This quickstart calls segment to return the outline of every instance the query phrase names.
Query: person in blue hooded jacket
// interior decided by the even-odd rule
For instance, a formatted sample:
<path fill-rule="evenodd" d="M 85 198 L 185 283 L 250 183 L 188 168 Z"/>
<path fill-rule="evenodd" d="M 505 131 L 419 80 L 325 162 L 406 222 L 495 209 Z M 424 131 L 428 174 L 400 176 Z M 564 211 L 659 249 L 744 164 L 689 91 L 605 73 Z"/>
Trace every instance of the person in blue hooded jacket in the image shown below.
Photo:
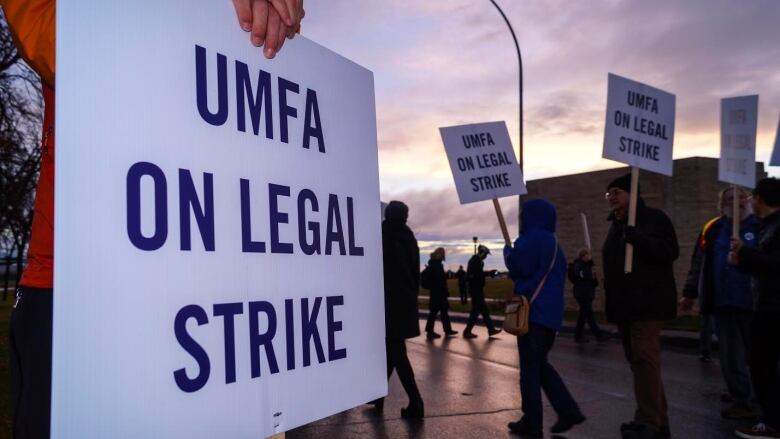
<path fill-rule="evenodd" d="M 521 232 L 513 247 L 505 246 L 504 253 L 505 262 L 514 285 L 514 294 L 526 296 L 531 303 L 529 318 L 529 332 L 517 339 L 520 361 L 520 383 L 523 417 L 518 421 L 509 423 L 508 427 L 513 432 L 529 437 L 542 437 L 542 403 L 541 390 L 545 392 L 558 416 L 558 421 L 549 429 L 553 433 L 563 433 L 586 419 L 559 375 L 548 359 L 548 354 L 552 347 L 557 333 L 562 323 L 564 308 L 564 291 L 567 262 L 555 235 L 556 221 L 556 209 L 551 203 L 543 199 L 535 199 L 523 202 L 521 217 Z M 532 298 L 538 289 L 538 294 Z"/>

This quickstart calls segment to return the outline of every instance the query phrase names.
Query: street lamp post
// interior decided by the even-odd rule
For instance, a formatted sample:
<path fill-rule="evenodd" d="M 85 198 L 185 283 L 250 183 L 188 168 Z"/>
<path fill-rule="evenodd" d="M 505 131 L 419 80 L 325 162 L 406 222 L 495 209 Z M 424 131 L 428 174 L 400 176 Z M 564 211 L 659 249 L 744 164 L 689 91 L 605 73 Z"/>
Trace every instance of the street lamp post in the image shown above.
<path fill-rule="evenodd" d="M 524 169 L 523 130 L 523 78 L 522 59 L 518 41 L 512 26 L 504 12 L 494 0 L 490 0 L 490 1 L 500 13 L 507 25 L 512 36 L 516 49 L 518 60 L 518 76 L 519 80 L 518 85 L 519 107 L 519 123 L 518 127 L 519 132 L 518 143 L 518 163 L 525 179 Z M 518 201 L 520 204 L 522 200 L 522 196 L 518 197 Z M 520 209 L 518 209 L 518 215 L 520 215 Z"/>
<path fill-rule="evenodd" d="M 477 248 L 478 238 L 479 237 L 475 236 L 472 238 L 474 245 L 474 253 L 476 256 L 477 252 Z"/>

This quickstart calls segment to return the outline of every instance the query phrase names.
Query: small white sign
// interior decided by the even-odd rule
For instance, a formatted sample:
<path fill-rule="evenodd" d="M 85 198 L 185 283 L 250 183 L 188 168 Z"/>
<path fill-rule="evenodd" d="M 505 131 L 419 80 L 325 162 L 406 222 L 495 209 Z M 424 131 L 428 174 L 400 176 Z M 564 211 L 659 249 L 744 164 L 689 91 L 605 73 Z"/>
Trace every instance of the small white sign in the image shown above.
<path fill-rule="evenodd" d="M 469 203 L 527 193 L 522 173 L 516 160 L 505 122 L 501 121 L 439 128 L 440 132 L 449 161 L 461 205 Z"/>
<path fill-rule="evenodd" d="M 230 1 L 151 1 L 58 0 L 57 7 L 57 150 L 52 399 L 52 438 L 263 438 L 338 413 L 386 394 L 385 328 L 375 104 L 372 72 L 301 36 L 289 41 L 275 59 L 267 61 L 239 27 Z"/>
<path fill-rule="evenodd" d="M 673 171 L 673 146 L 675 122 L 675 111 L 676 99 L 674 95 L 659 89 L 610 73 L 608 79 L 608 99 L 603 154 L 604 158 L 624 163 L 639 168 L 671 176 Z"/>
<path fill-rule="evenodd" d="M 755 156 L 756 152 L 756 140 L 758 113 L 758 95 L 747 96 L 721 99 L 721 144 L 719 164 L 719 181 L 751 188 L 755 186 L 756 178 Z"/>
<path fill-rule="evenodd" d="M 778 121 L 778 126 L 776 134 L 774 146 L 772 154 L 770 159 L 769 166 L 780 166 L 780 117 Z"/>

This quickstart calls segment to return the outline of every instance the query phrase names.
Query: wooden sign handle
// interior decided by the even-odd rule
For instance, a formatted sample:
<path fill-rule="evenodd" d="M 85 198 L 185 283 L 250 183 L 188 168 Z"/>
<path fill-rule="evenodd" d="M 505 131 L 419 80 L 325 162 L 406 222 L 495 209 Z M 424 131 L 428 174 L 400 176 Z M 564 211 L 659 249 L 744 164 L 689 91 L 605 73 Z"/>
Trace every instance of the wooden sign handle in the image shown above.
<path fill-rule="evenodd" d="M 588 250 L 592 250 L 591 240 L 588 227 L 587 218 L 585 213 L 581 212 L 580 215 L 581 217 L 584 236 L 585 245 Z"/>
<path fill-rule="evenodd" d="M 505 242 L 506 246 L 511 246 L 511 242 L 508 231 L 507 227 L 502 211 L 500 204 L 497 198 L 493 198 L 492 200 L 498 219 Z"/>
<path fill-rule="evenodd" d="M 739 233 L 740 229 L 741 217 L 739 206 L 739 198 L 737 186 L 735 183 L 732 187 L 733 204 L 732 233 L 732 237 L 739 239 Z"/>
<path fill-rule="evenodd" d="M 636 226 L 636 216 L 638 200 L 639 176 L 639 169 L 636 167 L 631 167 L 631 186 L 629 210 L 628 221 L 628 226 Z M 631 273 L 633 269 L 633 245 L 626 243 L 624 273 Z"/>

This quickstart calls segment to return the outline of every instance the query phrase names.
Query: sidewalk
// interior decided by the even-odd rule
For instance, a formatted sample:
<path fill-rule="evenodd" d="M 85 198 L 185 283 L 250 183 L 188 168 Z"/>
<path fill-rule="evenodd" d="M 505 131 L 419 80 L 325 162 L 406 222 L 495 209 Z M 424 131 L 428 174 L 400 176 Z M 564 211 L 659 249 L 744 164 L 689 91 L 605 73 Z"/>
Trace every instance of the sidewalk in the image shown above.
<path fill-rule="evenodd" d="M 686 349 L 695 349 L 698 353 L 699 340 L 699 336 L 698 332 L 674 330 L 662 330 L 661 334 L 662 344 L 667 347 L 672 347 Z M 598 324 L 602 330 L 613 338 L 618 338 L 619 336 L 616 325 L 605 323 Z M 468 319 L 468 313 L 450 311 L 449 314 L 451 321 L 462 323 L 466 323 Z M 566 321 L 565 320 L 559 332 L 566 334 L 574 334 L 576 322 Z M 490 315 L 497 327 L 501 327 L 503 323 L 503 316 Z M 420 319 L 428 319 L 428 309 L 420 309 L 419 313 Z M 713 350 L 717 350 L 718 343 L 716 337 L 712 343 Z M 478 326 L 482 324 L 481 317 L 477 322 Z M 457 298 L 450 298 L 450 300 L 455 299 L 460 300 Z"/>

